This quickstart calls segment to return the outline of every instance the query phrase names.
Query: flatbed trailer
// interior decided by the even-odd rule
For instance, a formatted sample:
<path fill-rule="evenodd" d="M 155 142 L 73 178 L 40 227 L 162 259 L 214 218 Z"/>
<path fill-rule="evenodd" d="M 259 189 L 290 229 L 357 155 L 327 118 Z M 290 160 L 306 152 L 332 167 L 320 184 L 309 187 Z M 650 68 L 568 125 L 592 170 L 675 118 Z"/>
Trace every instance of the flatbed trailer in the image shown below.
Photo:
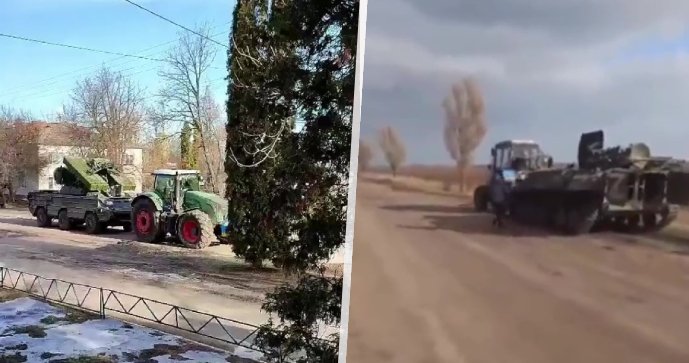
<path fill-rule="evenodd" d="M 29 211 L 36 218 L 38 227 L 51 227 L 53 220 L 57 219 L 59 228 L 63 230 L 70 230 L 79 225 L 84 224 L 86 233 L 95 234 L 104 232 L 110 226 L 122 226 L 126 232 L 132 231 L 131 218 L 131 197 L 107 197 L 98 192 L 87 193 L 83 195 L 71 194 L 50 190 L 41 190 L 28 193 Z"/>

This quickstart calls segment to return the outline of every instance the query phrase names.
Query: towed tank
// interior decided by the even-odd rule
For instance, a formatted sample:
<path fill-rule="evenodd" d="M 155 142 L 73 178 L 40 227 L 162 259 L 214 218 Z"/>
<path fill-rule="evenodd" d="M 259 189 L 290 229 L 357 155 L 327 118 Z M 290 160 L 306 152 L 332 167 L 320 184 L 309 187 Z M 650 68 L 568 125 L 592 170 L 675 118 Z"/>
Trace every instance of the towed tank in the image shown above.
<path fill-rule="evenodd" d="M 625 147 L 604 148 L 604 134 L 602 130 L 581 134 L 577 163 L 563 167 L 534 170 L 520 175 L 510 193 L 510 213 L 515 220 L 531 224 L 546 224 L 570 234 L 588 233 L 596 225 L 607 224 L 627 230 L 644 231 L 654 231 L 664 228 L 676 219 L 680 205 L 689 203 L 689 194 L 684 187 L 689 179 L 686 162 L 668 157 L 652 157 L 649 146 L 643 143 L 635 143 Z"/>

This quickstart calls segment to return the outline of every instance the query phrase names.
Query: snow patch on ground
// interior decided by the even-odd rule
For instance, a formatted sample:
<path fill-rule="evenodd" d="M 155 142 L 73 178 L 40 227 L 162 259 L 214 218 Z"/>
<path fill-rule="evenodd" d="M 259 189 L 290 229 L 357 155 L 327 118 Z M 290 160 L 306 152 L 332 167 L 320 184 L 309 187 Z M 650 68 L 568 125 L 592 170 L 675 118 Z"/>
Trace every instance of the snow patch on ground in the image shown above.
<path fill-rule="evenodd" d="M 39 324 L 41 319 L 47 316 L 52 315 L 56 317 L 61 318 L 65 316 L 64 312 L 48 304 L 26 297 L 16 299 L 0 304 L 0 335 L 3 335 L 5 330 L 18 326 L 26 326 Z"/>
<path fill-rule="evenodd" d="M 67 315 L 63 309 L 26 297 L 0 303 L 0 359 L 4 355 L 9 356 L 19 353 L 27 358 L 26 362 L 46 362 L 50 359 L 75 358 L 82 356 L 116 356 L 121 360 L 131 360 L 126 357 L 135 357 L 144 354 L 158 362 L 179 362 L 182 357 L 191 362 L 227 362 L 230 353 L 194 343 L 176 336 L 110 319 L 96 319 L 78 323 L 71 323 L 64 320 L 55 319 L 40 321 L 49 316 L 62 318 Z M 257 362 L 263 359 L 259 353 L 238 347 L 232 355 Z M 25 328 L 33 325 L 33 331 L 45 333 L 31 336 L 19 328 Z"/>

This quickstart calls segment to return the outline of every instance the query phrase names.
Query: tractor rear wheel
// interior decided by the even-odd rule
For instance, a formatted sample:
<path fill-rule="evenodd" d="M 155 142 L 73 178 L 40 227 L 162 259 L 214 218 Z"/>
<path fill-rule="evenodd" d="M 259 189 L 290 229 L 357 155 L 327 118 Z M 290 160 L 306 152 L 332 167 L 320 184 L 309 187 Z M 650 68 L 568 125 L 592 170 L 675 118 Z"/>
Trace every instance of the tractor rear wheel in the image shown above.
<path fill-rule="evenodd" d="M 480 212 L 484 212 L 488 210 L 489 198 L 488 187 L 484 185 L 475 188 L 473 199 L 474 199 L 474 205 L 475 211 Z"/>
<path fill-rule="evenodd" d="M 159 217 L 159 213 L 156 207 L 151 201 L 146 199 L 137 201 L 133 208 L 133 219 L 132 221 L 137 238 L 138 241 L 152 243 L 160 241 L 162 238 L 164 230 L 160 225 Z"/>
<path fill-rule="evenodd" d="M 206 248 L 216 241 L 216 237 L 214 233 L 214 227 L 212 222 L 208 215 L 199 210 L 193 210 L 179 217 L 177 230 L 179 238 L 183 245 L 188 248 L 199 249 Z"/>

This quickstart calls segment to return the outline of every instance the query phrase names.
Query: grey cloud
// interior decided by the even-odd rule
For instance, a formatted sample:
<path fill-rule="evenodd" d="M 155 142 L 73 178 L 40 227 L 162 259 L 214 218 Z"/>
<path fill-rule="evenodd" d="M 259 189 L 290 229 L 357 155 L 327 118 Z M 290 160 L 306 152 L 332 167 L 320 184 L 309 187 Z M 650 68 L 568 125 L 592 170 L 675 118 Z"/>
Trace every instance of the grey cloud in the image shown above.
<path fill-rule="evenodd" d="M 531 138 L 536 140 L 559 160 L 573 160 L 580 132 L 603 128 L 606 132 L 609 146 L 639 141 L 648 142 L 654 153 L 688 156 L 684 148 L 686 136 L 681 133 L 684 115 L 689 115 L 689 103 L 684 101 L 689 91 L 689 77 L 684 77 L 680 82 L 672 72 L 660 77 L 655 74 L 621 77 L 596 91 L 587 91 L 569 87 L 559 87 L 547 82 L 506 83 L 502 80 L 480 79 L 486 97 L 489 132 L 484 143 L 477 152 L 477 158 L 485 160 L 491 144 L 503 139 L 516 138 Z M 388 87 L 377 87 L 364 83 L 362 119 L 362 137 L 372 137 L 378 129 L 385 125 L 394 125 L 407 143 L 411 162 L 438 163 L 450 161 L 442 143 L 441 129 L 443 118 L 440 102 L 448 94 L 451 83 L 456 80 L 449 75 L 428 73 L 422 76 L 412 74 L 397 68 L 395 77 L 406 80 Z M 366 69 L 368 74 L 379 71 L 379 65 Z M 393 73 L 388 67 L 384 72 Z"/>
<path fill-rule="evenodd" d="M 685 0 L 638 0 L 634 1 L 622 0 L 453 0 L 428 0 L 424 1 L 406 0 L 408 4 L 416 8 L 418 12 L 438 21 L 479 25 L 484 27 L 501 26 L 518 29 L 531 29 L 547 32 L 560 39 L 572 41 L 591 41 L 601 37 L 614 36 L 641 28 L 685 20 L 689 5 Z"/>
<path fill-rule="evenodd" d="M 605 65 L 626 45 L 637 39 L 655 36 L 663 27 L 689 15 L 689 3 L 667 0 L 627 2 L 621 7 L 621 0 L 599 0 L 596 7 L 586 7 L 573 0 L 553 1 L 542 0 L 522 1 L 430 1 L 381 0 L 369 2 L 362 116 L 362 138 L 373 138 L 376 130 L 386 124 L 394 126 L 408 143 L 410 162 L 438 163 L 451 162 L 442 143 L 442 99 L 448 94 L 450 85 L 466 74 L 475 74 L 484 90 L 490 129 L 485 141 L 477 152 L 478 159 L 485 159 L 491 143 L 508 138 L 534 138 L 558 159 L 573 160 L 579 133 L 597 128 L 605 129 L 610 145 L 639 141 L 648 141 L 654 153 L 687 156 L 684 137 L 678 132 L 689 110 L 685 97 L 689 92 L 689 63 L 682 59 L 662 59 L 654 63 Z M 576 22 L 587 24 L 587 29 L 576 29 Z M 641 14 L 648 16 L 646 23 L 641 18 Z"/>

